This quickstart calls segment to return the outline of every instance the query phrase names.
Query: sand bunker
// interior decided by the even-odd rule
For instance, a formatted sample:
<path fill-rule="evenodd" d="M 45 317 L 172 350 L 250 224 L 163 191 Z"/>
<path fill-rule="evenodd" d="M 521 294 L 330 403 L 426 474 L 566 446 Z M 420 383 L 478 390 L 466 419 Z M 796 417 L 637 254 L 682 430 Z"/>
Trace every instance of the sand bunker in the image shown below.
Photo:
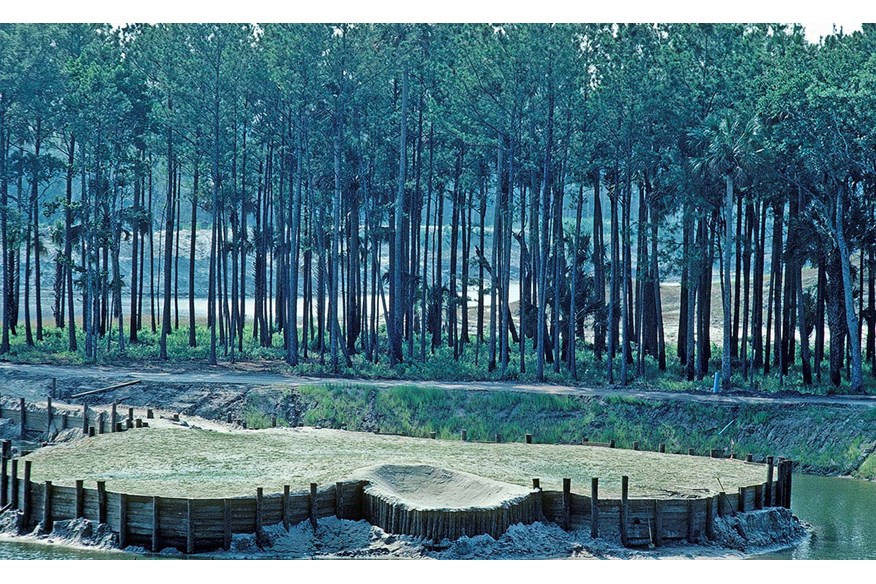
<path fill-rule="evenodd" d="M 458 511 L 482 509 L 493 509 L 517 502 L 529 495 L 530 491 L 523 487 L 488 479 L 471 474 L 428 465 L 385 464 L 361 469 L 355 473 L 352 478 L 369 482 L 366 491 L 396 506 L 411 510 L 443 510 Z"/>

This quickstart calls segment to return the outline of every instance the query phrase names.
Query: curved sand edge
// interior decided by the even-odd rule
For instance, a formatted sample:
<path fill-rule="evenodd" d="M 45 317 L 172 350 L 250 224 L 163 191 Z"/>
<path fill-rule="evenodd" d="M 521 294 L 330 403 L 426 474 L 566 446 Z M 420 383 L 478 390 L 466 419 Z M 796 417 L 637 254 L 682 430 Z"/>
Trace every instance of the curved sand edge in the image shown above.
<path fill-rule="evenodd" d="M 458 511 L 493 509 L 509 506 L 526 498 L 532 492 L 527 488 L 482 477 L 468 473 L 425 464 L 384 464 L 363 468 L 354 472 L 350 479 L 367 481 L 366 492 L 398 507 L 408 510 L 430 511 L 435 510 Z"/>

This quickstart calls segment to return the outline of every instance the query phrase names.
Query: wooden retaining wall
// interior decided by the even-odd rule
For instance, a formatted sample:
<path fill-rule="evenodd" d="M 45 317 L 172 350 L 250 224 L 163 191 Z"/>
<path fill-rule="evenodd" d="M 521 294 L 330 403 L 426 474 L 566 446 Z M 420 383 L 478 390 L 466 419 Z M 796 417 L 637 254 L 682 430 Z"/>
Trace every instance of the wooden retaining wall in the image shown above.
<path fill-rule="evenodd" d="M 257 544 L 261 544 L 263 526 L 282 523 L 285 527 L 309 520 L 315 528 L 321 518 L 332 516 L 353 520 L 364 519 L 390 533 L 406 534 L 436 541 L 485 534 L 498 538 L 510 525 L 545 520 L 554 522 L 566 529 L 589 529 L 594 537 L 619 538 L 624 545 L 636 546 L 686 540 L 692 543 L 712 539 L 715 518 L 772 506 L 789 506 L 791 460 L 779 461 L 779 481 L 740 488 L 738 493 L 720 493 L 712 497 L 692 499 L 601 499 L 593 489 L 590 496 L 572 493 L 570 481 L 565 480 L 564 491 L 543 491 L 537 486 L 522 500 L 497 509 L 453 512 L 445 510 L 425 511 L 404 509 L 366 492 L 364 481 L 344 481 L 325 486 L 311 485 L 310 491 L 266 494 L 259 488 L 253 496 L 218 499 L 191 499 L 144 496 L 106 491 L 101 483 L 87 489 L 80 480 L 75 487 L 30 482 L 31 462 L 25 459 L 3 459 L 0 509 L 8 506 L 22 510 L 23 533 L 40 526 L 47 533 L 56 521 L 80 518 L 107 524 L 118 537 L 120 547 L 139 546 L 155 552 L 171 546 L 187 553 L 230 548 L 232 534 L 256 534 Z M 10 475 L 13 461 L 17 474 Z"/>
<path fill-rule="evenodd" d="M 16 400 L 0 399 L 0 418 L 11 420 L 18 426 L 17 438 L 21 440 L 32 441 L 50 441 L 61 432 L 68 429 L 80 429 L 84 434 L 88 434 L 90 428 L 94 434 L 108 433 L 126 429 L 148 427 L 148 422 L 136 417 L 133 408 L 128 408 L 126 412 L 119 411 L 114 406 L 111 412 L 94 411 L 86 405 L 76 406 L 65 404 L 63 408 L 58 408 L 50 396 L 45 403 L 28 403 L 22 398 Z"/>

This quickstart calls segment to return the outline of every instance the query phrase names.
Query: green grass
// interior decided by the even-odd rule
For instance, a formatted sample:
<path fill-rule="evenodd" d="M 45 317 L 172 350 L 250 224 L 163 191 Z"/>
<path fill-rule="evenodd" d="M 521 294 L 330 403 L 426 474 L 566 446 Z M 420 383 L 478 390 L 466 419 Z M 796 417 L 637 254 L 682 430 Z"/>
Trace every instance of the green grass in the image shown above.
<path fill-rule="evenodd" d="M 90 485 L 97 480 L 106 480 L 108 490 L 134 494 L 176 497 L 216 497 L 253 495 L 259 486 L 269 493 L 281 492 L 284 484 L 303 491 L 311 481 L 323 485 L 342 480 L 359 468 L 387 463 L 429 464 L 529 487 L 533 477 L 541 478 L 543 489 L 560 490 L 563 478 L 571 478 L 574 492 L 589 493 L 591 477 L 600 477 L 600 494 L 605 497 L 619 497 L 621 476 L 629 475 L 631 497 L 702 495 L 720 490 L 718 478 L 729 491 L 766 480 L 765 467 L 734 461 L 593 447 L 512 443 L 492 444 L 413 438 L 306 428 L 222 432 L 178 427 L 167 427 L 104 435 L 41 449 L 30 455 L 33 480 L 72 486 L 78 478 Z"/>
<path fill-rule="evenodd" d="M 433 431 L 443 438 L 458 438 L 464 428 L 470 440 L 493 442 L 497 433 L 503 441 L 520 441 L 530 432 L 539 443 L 580 443 L 584 437 L 600 443 L 615 440 L 618 447 L 629 448 L 638 440 L 642 449 L 655 450 L 663 442 L 669 451 L 684 452 L 693 447 L 699 454 L 713 448 L 731 450 L 739 456 L 751 453 L 756 456 L 776 455 L 792 458 L 806 471 L 834 474 L 851 474 L 876 442 L 871 430 L 876 426 L 876 409 L 813 405 L 740 405 L 693 402 L 654 402 L 631 396 L 615 395 L 603 398 L 493 391 L 458 391 L 435 388 L 403 386 L 382 389 L 360 384 L 304 386 L 284 390 L 280 396 L 254 391 L 248 395 L 247 410 L 259 410 L 264 428 L 277 403 L 295 401 L 304 413 L 297 421 L 309 425 L 425 437 Z"/>

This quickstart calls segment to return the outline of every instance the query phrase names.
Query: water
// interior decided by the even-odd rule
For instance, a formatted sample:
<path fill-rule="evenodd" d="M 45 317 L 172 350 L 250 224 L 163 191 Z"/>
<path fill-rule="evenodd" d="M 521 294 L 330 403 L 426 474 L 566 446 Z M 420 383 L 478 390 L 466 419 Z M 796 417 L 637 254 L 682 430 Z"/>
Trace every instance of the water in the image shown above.
<path fill-rule="evenodd" d="M 795 475 L 793 479 L 792 510 L 802 520 L 812 524 L 814 535 L 796 548 L 759 556 L 755 559 L 876 559 L 876 484 L 857 480 L 803 475 Z M 147 557 L 133 554 L 52 545 L 24 540 L 0 539 L 0 560 L 25 559 L 136 559 Z"/>
<path fill-rule="evenodd" d="M 812 525 L 813 536 L 796 548 L 758 557 L 764 559 L 876 559 L 876 483 L 847 479 L 794 474 L 792 489 L 792 510 L 796 516 Z"/>

